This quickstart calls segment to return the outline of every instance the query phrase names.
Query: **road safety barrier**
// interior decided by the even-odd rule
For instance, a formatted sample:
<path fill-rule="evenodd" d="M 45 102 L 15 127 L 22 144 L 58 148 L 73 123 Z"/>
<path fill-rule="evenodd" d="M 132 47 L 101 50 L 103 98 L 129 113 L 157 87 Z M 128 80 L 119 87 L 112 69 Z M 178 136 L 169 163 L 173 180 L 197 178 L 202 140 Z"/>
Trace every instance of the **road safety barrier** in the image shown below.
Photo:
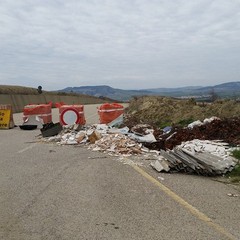
<path fill-rule="evenodd" d="M 85 125 L 86 122 L 84 114 L 84 106 L 82 105 L 63 105 L 59 107 L 59 113 L 60 121 L 61 125 L 69 125 L 76 124 Z"/>
<path fill-rule="evenodd" d="M 23 112 L 23 121 L 26 122 L 27 122 L 29 117 L 35 117 L 40 118 L 40 119 L 42 122 L 44 124 L 52 122 L 52 113 L 51 109 L 52 107 L 52 103 L 48 103 L 50 104 L 37 104 L 39 105 L 33 104 L 29 104 L 24 107 Z"/>
<path fill-rule="evenodd" d="M 107 124 L 113 121 L 123 114 L 124 112 L 124 108 L 121 104 L 115 103 L 104 103 L 106 104 L 102 104 L 98 109 L 99 119 L 101 124 Z"/>

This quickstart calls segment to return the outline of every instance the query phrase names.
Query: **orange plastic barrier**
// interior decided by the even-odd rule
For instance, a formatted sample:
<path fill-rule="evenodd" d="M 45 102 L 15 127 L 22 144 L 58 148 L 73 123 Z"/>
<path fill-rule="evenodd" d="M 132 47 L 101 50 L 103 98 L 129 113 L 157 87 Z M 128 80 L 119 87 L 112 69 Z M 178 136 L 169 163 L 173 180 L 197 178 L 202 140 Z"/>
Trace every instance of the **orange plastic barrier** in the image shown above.
<path fill-rule="evenodd" d="M 42 119 L 42 120 L 44 124 L 52 122 L 52 114 L 51 110 L 52 106 L 52 103 L 48 103 L 50 104 L 38 104 L 40 105 L 30 104 L 26 105 L 23 110 L 23 119 L 24 123 L 29 117 L 30 116 L 37 116 Z"/>
<path fill-rule="evenodd" d="M 120 116 L 124 113 L 124 108 L 121 104 L 115 103 L 104 103 L 106 104 L 102 104 L 98 109 L 99 119 L 101 124 L 106 124 L 111 122 Z"/>
<path fill-rule="evenodd" d="M 55 105 L 56 108 L 60 108 L 62 106 L 66 104 L 63 102 L 56 102 Z"/>
<path fill-rule="evenodd" d="M 77 124 L 84 125 L 86 122 L 84 114 L 84 106 L 82 105 L 63 105 L 59 107 L 59 109 L 60 121 L 61 125 L 69 125 L 65 122 L 64 118 L 64 114 L 69 110 L 70 110 L 76 114 L 76 119 L 75 124 Z"/>

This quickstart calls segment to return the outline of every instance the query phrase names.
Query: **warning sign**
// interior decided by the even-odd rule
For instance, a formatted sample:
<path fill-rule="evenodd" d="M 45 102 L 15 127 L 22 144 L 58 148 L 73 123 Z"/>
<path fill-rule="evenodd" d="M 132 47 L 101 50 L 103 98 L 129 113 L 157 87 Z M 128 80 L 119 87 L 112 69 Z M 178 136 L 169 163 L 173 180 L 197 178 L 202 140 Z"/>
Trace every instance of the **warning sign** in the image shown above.
<path fill-rule="evenodd" d="M 12 109 L 11 105 L 0 105 L 0 129 L 8 129 L 13 127 L 14 125 L 12 110 Z"/>
<path fill-rule="evenodd" d="M 0 128 L 7 128 L 7 130 L 10 126 L 8 125 L 10 125 L 10 121 L 11 111 L 10 109 L 0 109 Z"/>

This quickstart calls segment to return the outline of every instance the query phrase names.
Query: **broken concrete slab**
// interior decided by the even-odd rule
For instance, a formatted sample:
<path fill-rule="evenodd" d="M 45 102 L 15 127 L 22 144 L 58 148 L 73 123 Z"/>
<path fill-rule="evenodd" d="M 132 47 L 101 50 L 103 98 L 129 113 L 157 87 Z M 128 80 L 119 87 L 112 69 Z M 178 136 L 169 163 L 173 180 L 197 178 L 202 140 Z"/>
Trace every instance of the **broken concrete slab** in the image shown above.
<path fill-rule="evenodd" d="M 162 159 L 163 160 L 157 160 L 153 162 L 150 163 L 150 167 L 151 165 L 155 170 L 159 172 L 163 171 L 168 172 L 170 169 L 168 164 L 166 160 Z"/>

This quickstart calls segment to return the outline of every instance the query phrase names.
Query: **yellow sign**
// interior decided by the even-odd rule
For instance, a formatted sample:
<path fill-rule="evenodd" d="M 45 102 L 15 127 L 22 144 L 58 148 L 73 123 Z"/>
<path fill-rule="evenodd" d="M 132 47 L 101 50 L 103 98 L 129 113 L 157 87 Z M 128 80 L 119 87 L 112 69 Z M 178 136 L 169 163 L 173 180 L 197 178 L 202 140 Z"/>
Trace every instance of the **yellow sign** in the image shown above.
<path fill-rule="evenodd" d="M 11 110 L 9 109 L 0 109 L 0 129 L 9 129 L 10 127 L 11 114 Z"/>

